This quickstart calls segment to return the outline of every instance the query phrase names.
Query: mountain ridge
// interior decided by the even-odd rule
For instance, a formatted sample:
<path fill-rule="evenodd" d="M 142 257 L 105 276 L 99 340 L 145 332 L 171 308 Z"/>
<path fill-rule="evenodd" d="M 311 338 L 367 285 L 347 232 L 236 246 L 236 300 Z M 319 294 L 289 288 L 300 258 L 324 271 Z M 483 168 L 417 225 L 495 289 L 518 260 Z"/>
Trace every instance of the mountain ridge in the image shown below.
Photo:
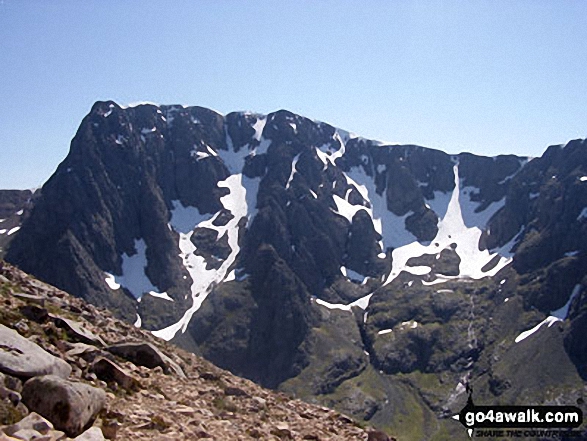
<path fill-rule="evenodd" d="M 584 329 L 587 220 L 587 151 L 585 139 L 549 147 L 543 156 L 531 160 L 513 155 L 486 157 L 465 153 L 454 155 L 418 146 L 385 146 L 283 110 L 266 115 L 234 112 L 223 116 L 206 108 L 146 105 L 125 109 L 110 101 L 96 103 L 74 137 L 70 153 L 42 189 L 41 196 L 8 249 L 7 260 L 91 302 L 108 306 L 124 319 L 191 350 L 236 373 L 273 388 L 286 388 L 307 398 L 341 406 L 357 391 L 349 386 L 359 381 L 370 384 L 348 413 L 397 425 L 402 402 L 391 410 L 382 404 L 393 390 L 412 401 L 416 399 L 422 414 L 448 412 L 450 397 L 458 393 L 429 385 L 446 376 L 443 382 L 458 384 L 464 375 L 474 376 L 493 399 L 513 378 L 496 380 L 502 365 L 491 366 L 489 354 L 514 351 L 514 338 L 567 304 L 568 314 L 556 319 L 563 335 L 565 355 L 584 380 L 587 367 L 580 335 Z M 499 331 L 491 320 L 512 320 Z M 410 375 L 409 387 L 397 379 L 397 375 Z M 388 392 L 384 398 L 372 388 L 375 383 Z M 506 377 L 522 378 L 508 371 Z"/>

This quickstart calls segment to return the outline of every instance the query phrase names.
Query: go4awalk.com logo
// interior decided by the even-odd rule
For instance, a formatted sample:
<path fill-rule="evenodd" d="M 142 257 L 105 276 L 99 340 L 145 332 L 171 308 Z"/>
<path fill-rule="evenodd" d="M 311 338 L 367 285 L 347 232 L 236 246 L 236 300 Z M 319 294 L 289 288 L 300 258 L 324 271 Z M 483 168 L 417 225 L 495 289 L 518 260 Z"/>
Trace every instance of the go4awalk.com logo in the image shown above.
<path fill-rule="evenodd" d="M 515 437 L 524 438 L 576 438 L 581 439 L 586 433 L 582 431 L 574 430 L 582 425 L 583 417 L 581 409 L 575 406 L 474 406 L 470 391 L 469 396 L 466 406 L 453 418 L 465 426 L 468 432 L 469 436 L 493 438 Z"/>

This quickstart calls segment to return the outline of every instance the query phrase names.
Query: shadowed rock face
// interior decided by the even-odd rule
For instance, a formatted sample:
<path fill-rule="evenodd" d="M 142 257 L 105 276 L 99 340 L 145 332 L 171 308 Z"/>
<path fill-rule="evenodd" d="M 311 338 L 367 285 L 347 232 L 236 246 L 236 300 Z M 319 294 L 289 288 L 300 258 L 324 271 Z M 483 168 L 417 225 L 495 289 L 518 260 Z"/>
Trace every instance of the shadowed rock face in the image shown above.
<path fill-rule="evenodd" d="M 37 198 L 40 194 L 29 190 L 0 190 L 0 258 L 4 256 L 9 244 L 16 235 L 22 223 L 28 216 L 33 204 L 33 200 Z"/>
<path fill-rule="evenodd" d="M 224 115 L 199 107 L 144 105 L 125 109 L 112 102 L 97 102 L 81 124 L 67 157 L 47 183 L 9 248 L 6 259 L 37 276 L 96 304 L 106 306 L 123 318 L 204 356 L 220 365 L 270 387 L 279 387 L 329 405 L 347 406 L 351 389 L 360 387 L 365 409 L 348 408 L 357 415 L 393 420 L 393 412 L 380 403 L 393 394 L 405 397 L 407 387 L 387 378 L 402 372 L 415 390 L 422 391 L 423 412 L 441 413 L 458 401 L 454 386 L 466 375 L 478 375 L 488 390 L 521 378 L 491 359 L 503 359 L 508 351 L 532 351 L 513 339 L 565 305 L 577 286 L 584 290 L 587 238 L 587 144 L 580 140 L 549 148 L 542 157 L 530 160 L 510 155 L 492 158 L 463 153 L 456 155 L 412 145 L 386 146 L 283 110 L 265 116 L 241 112 Z M 582 296 L 578 296 L 557 326 L 563 326 L 563 345 L 567 359 L 584 373 Z M 324 378 L 305 387 L 301 379 Z M 554 329 L 543 327 L 532 338 Z"/>

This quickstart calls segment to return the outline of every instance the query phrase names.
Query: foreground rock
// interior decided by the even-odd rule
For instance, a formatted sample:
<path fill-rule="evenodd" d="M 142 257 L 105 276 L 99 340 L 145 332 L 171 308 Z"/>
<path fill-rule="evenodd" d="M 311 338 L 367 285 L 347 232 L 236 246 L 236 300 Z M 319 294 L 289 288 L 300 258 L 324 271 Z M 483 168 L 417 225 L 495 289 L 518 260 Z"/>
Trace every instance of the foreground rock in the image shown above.
<path fill-rule="evenodd" d="M 15 331 L 0 324 L 0 371 L 18 377 L 28 378 L 40 375 L 53 375 L 64 378 L 68 377 L 72 369 L 66 362 L 52 355 L 36 344 L 21 336 Z"/>
<path fill-rule="evenodd" d="M 17 436 L 24 431 L 33 431 L 37 432 L 42 435 L 46 435 L 50 431 L 52 431 L 54 427 L 51 422 L 47 420 L 37 413 L 33 412 L 23 419 L 17 423 L 4 428 L 3 431 L 6 435 L 11 436 Z"/>
<path fill-rule="evenodd" d="M 108 351 L 125 359 L 139 366 L 144 366 L 150 368 L 161 367 L 167 373 L 173 372 L 179 376 L 186 377 L 180 367 L 168 357 L 160 351 L 152 344 L 143 342 L 127 342 L 107 347 Z"/>
<path fill-rule="evenodd" d="M 137 390 L 139 387 L 139 382 L 128 372 L 113 362 L 103 357 L 99 357 L 91 364 L 91 371 L 95 373 L 101 380 L 108 382 L 114 382 L 124 389 L 127 390 Z"/>
<path fill-rule="evenodd" d="M 40 414 L 52 422 L 57 429 L 62 430 L 71 436 L 76 436 L 82 433 L 93 421 L 98 413 L 104 406 L 106 402 L 106 393 L 102 390 L 82 383 L 74 382 L 52 375 L 33 377 L 24 384 L 22 395 L 24 404 L 31 410 Z"/>

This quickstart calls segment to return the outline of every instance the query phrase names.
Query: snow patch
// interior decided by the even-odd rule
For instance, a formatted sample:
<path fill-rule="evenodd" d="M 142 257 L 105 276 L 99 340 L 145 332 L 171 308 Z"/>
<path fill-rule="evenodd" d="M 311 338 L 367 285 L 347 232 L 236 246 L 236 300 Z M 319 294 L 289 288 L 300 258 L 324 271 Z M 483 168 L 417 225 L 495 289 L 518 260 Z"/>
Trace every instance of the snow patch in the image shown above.
<path fill-rule="evenodd" d="M 544 325 L 547 324 L 549 328 L 556 322 L 565 320 L 567 318 L 569 309 L 571 304 L 578 295 L 581 289 L 581 284 L 576 284 L 566 304 L 560 308 L 554 311 L 551 311 L 550 315 L 541 322 L 534 327 L 530 329 L 519 334 L 514 341 L 518 343 L 523 340 L 535 333 Z"/>
<path fill-rule="evenodd" d="M 253 138 L 259 141 L 261 140 L 262 134 L 267 121 L 266 115 L 261 117 L 257 118 L 256 122 L 252 125 L 252 126 L 255 131 L 255 135 L 254 133 Z"/>
<path fill-rule="evenodd" d="M 236 276 L 235 269 L 234 269 L 230 271 L 226 277 L 225 276 L 224 282 L 234 281 L 236 278 Z"/>
<path fill-rule="evenodd" d="M 355 209 L 355 213 L 359 209 L 365 209 L 372 219 L 374 228 L 382 237 L 380 245 L 384 253 L 388 247 L 397 248 L 412 242 L 416 241 L 416 237 L 405 228 L 405 219 L 414 213 L 408 212 L 400 216 L 393 213 L 387 209 L 387 203 L 385 193 L 381 195 L 377 193 L 373 179 L 365 173 L 362 167 L 353 167 L 350 171 L 344 174 L 348 184 L 356 189 L 361 195 L 365 201 L 369 202 L 371 208 L 360 206 Z M 350 211 L 350 207 L 356 207 L 349 204 L 345 207 Z M 347 192 L 346 200 L 349 194 Z"/>
<path fill-rule="evenodd" d="M 19 226 L 13 228 L 8 231 L 7 236 L 9 236 L 15 233 L 19 230 L 20 230 L 21 227 Z"/>
<path fill-rule="evenodd" d="M 136 320 L 133 325 L 137 328 L 141 328 L 142 322 L 140 315 L 137 312 L 136 316 Z"/>
<path fill-rule="evenodd" d="M 106 276 L 105 281 L 111 290 L 116 290 L 120 288 L 120 284 L 116 282 L 115 276 L 107 272 L 103 272 Z"/>
<path fill-rule="evenodd" d="M 518 335 L 515 339 L 515 343 L 519 343 L 539 330 L 542 326 L 546 324 L 550 327 L 555 323 L 561 320 L 557 318 L 552 316 L 549 316 L 537 325 L 531 329 L 523 332 Z"/>
<path fill-rule="evenodd" d="M 160 293 L 153 291 L 149 291 L 149 293 L 148 294 L 154 297 L 159 298 L 173 302 L 174 301 L 167 293 L 167 292 Z"/>
<path fill-rule="evenodd" d="M 147 247 L 144 239 L 135 239 L 134 244 L 136 253 L 130 256 L 125 253 L 122 256 L 122 276 L 117 277 L 116 282 L 128 290 L 137 299 L 141 298 L 144 293 L 157 290 L 150 281 L 145 272 L 147 265 L 146 249 Z"/>
<path fill-rule="evenodd" d="M 567 303 L 560 308 L 554 311 L 551 311 L 550 315 L 562 320 L 566 319 L 568 315 L 568 311 L 571 304 L 578 295 L 582 286 L 578 283 L 573 289 Z"/>
<path fill-rule="evenodd" d="M 346 311 L 351 311 L 351 305 L 335 304 L 333 304 L 317 298 L 315 301 L 316 303 L 329 309 L 336 309 Z"/>
<path fill-rule="evenodd" d="M 366 276 L 361 275 L 361 274 L 350 269 L 347 269 L 347 277 L 352 280 L 355 281 L 360 282 L 361 284 L 365 282 L 367 278 Z"/>
<path fill-rule="evenodd" d="M 341 304 L 333 304 L 320 299 L 315 299 L 316 303 L 330 309 L 336 309 L 350 312 L 352 307 L 355 306 L 365 310 L 367 307 L 372 294 L 366 296 L 351 303 L 347 305 Z M 366 315 L 364 319 L 366 322 Z"/>
<path fill-rule="evenodd" d="M 296 169 L 296 165 L 298 161 L 301 154 L 302 153 L 300 153 L 293 158 L 291 172 L 285 187 L 287 189 L 289 188 L 295 174 L 297 170 Z"/>
<path fill-rule="evenodd" d="M 152 284 L 145 272 L 147 266 L 146 247 L 146 242 L 142 239 L 136 240 L 134 242 L 135 253 L 129 256 L 125 252 L 122 256 L 122 275 L 116 276 L 110 273 L 104 271 L 105 277 L 105 281 L 111 290 L 116 290 L 122 287 L 126 288 L 139 302 L 144 293 L 148 293 L 151 291 L 156 292 L 157 288 Z"/>
<path fill-rule="evenodd" d="M 218 182 L 218 186 L 229 190 L 228 194 L 219 199 L 224 208 L 232 213 L 233 217 L 225 226 L 215 226 L 213 222 L 219 212 L 213 215 L 203 215 L 194 207 L 185 207 L 180 204 L 174 204 L 170 224 L 179 235 L 179 245 L 180 255 L 192 281 L 191 289 L 192 305 L 177 323 L 157 331 L 152 331 L 153 335 L 169 341 L 180 331 L 185 332 L 193 315 L 201 306 L 215 285 L 225 280 L 237 276 L 228 271 L 233 265 L 240 250 L 238 243 L 238 225 L 243 216 L 250 223 L 256 212 L 256 198 L 260 178 L 251 179 L 238 172 L 230 176 L 223 181 Z M 205 259 L 195 253 L 196 247 L 190 239 L 194 229 L 203 227 L 217 230 L 219 238 L 227 235 L 230 253 L 218 269 L 206 269 L 207 263 Z M 239 152 L 222 152 L 223 160 L 228 160 L 232 167 L 242 167 L 244 155 Z"/>
<path fill-rule="evenodd" d="M 210 153 L 194 150 L 190 153 L 191 158 L 192 157 L 196 157 L 196 160 L 199 161 L 206 158 L 211 157 Z"/>
<path fill-rule="evenodd" d="M 475 212 L 481 204 L 481 202 L 475 202 L 471 200 L 471 196 L 479 191 L 479 189 L 472 187 L 465 187 L 460 190 L 459 201 L 462 217 L 465 225 L 469 228 L 476 227 L 481 228 L 485 228 L 491 217 L 505 205 L 505 197 L 496 202 L 492 202 L 487 208 L 480 212 Z"/>
<path fill-rule="evenodd" d="M 586 219 L 587 217 L 587 207 L 585 207 L 581 212 L 577 218 L 577 220 Z"/>
<path fill-rule="evenodd" d="M 479 243 L 482 232 L 488 221 L 504 204 L 505 200 L 492 203 L 483 212 L 475 213 L 479 203 L 471 201 L 469 193 L 478 191 L 472 187 L 460 188 L 458 163 L 453 166 L 455 186 L 451 194 L 439 192 L 435 192 L 435 198 L 428 201 L 433 210 L 442 218 L 438 223 L 438 234 L 428 246 L 418 242 L 414 236 L 405 229 L 405 220 L 410 213 L 403 216 L 397 216 L 387 210 L 385 197 L 376 192 L 373 180 L 359 167 L 352 168 L 346 175 L 347 182 L 358 190 L 364 199 L 370 202 L 372 208 L 351 205 L 348 201 L 348 191 L 345 199 L 334 195 L 334 200 L 337 205 L 337 212 L 352 220 L 352 215 L 360 209 L 365 209 L 372 218 L 375 229 L 382 237 L 382 247 L 391 246 L 395 248 L 392 253 L 392 268 L 383 285 L 389 284 L 403 271 L 422 276 L 430 273 L 432 268 L 425 266 L 414 267 L 406 265 L 410 259 L 425 254 L 436 254 L 441 250 L 456 244 L 455 252 L 460 256 L 459 275 L 451 277 L 439 276 L 433 282 L 423 282 L 424 285 L 433 285 L 453 279 L 464 278 L 479 279 L 496 274 L 512 261 L 512 250 L 523 229 L 508 243 L 492 253 L 488 250 L 479 251 Z M 366 310 L 372 293 L 352 303 Z M 497 264 L 487 272 L 482 270 L 495 256 L 500 256 Z"/>
<path fill-rule="evenodd" d="M 323 170 L 327 167 L 328 161 L 334 166 L 337 159 L 343 156 L 346 150 L 346 142 L 351 138 L 349 133 L 339 129 L 336 129 L 332 137 L 333 142 L 328 142 L 321 146 L 316 148 L 316 152 L 319 158 L 320 158 L 324 165 Z M 337 144 L 340 146 L 337 151 L 333 146 Z"/>
<path fill-rule="evenodd" d="M 392 332 L 392 329 L 384 329 L 379 331 L 378 330 L 378 335 L 382 335 L 387 334 Z"/>
<path fill-rule="evenodd" d="M 360 282 L 361 284 L 365 283 L 365 282 L 368 277 L 364 276 L 353 270 L 347 268 L 343 266 L 341 266 L 340 270 L 343 275 L 349 279 L 353 281 Z"/>
<path fill-rule="evenodd" d="M 169 223 L 174 230 L 179 233 L 187 233 L 193 230 L 199 224 L 211 219 L 213 215 L 211 214 L 201 214 L 197 207 L 185 206 L 178 200 L 172 200 L 173 209 L 171 211 L 171 218 Z"/>
<path fill-rule="evenodd" d="M 418 322 L 414 320 L 409 320 L 411 321 L 405 321 L 401 323 L 399 327 L 401 331 L 402 330 L 409 329 L 413 329 L 417 328 L 419 324 Z"/>
<path fill-rule="evenodd" d="M 415 241 L 393 250 L 392 269 L 384 285 L 388 284 L 392 281 L 403 271 L 413 272 L 413 267 L 407 266 L 407 262 L 410 258 L 420 256 L 424 254 L 435 254 L 439 251 L 446 248 L 456 242 L 455 252 L 460 256 L 459 277 L 478 279 L 488 276 L 492 276 L 511 262 L 511 258 L 501 256 L 495 268 L 483 273 L 482 268 L 490 262 L 499 253 L 491 253 L 487 250 L 480 251 L 478 246 L 482 231 L 480 227 L 484 227 L 492 215 L 503 205 L 504 201 L 491 204 L 487 209 L 480 213 L 474 211 L 479 204 L 466 199 L 459 187 L 458 164 L 453 167 L 455 178 L 455 187 L 451 195 L 444 215 L 438 223 L 438 234 L 428 246 Z M 428 201 L 434 210 L 444 211 L 442 207 L 447 197 L 443 195 L 442 199 Z M 468 218 L 468 222 L 464 219 Z"/>

